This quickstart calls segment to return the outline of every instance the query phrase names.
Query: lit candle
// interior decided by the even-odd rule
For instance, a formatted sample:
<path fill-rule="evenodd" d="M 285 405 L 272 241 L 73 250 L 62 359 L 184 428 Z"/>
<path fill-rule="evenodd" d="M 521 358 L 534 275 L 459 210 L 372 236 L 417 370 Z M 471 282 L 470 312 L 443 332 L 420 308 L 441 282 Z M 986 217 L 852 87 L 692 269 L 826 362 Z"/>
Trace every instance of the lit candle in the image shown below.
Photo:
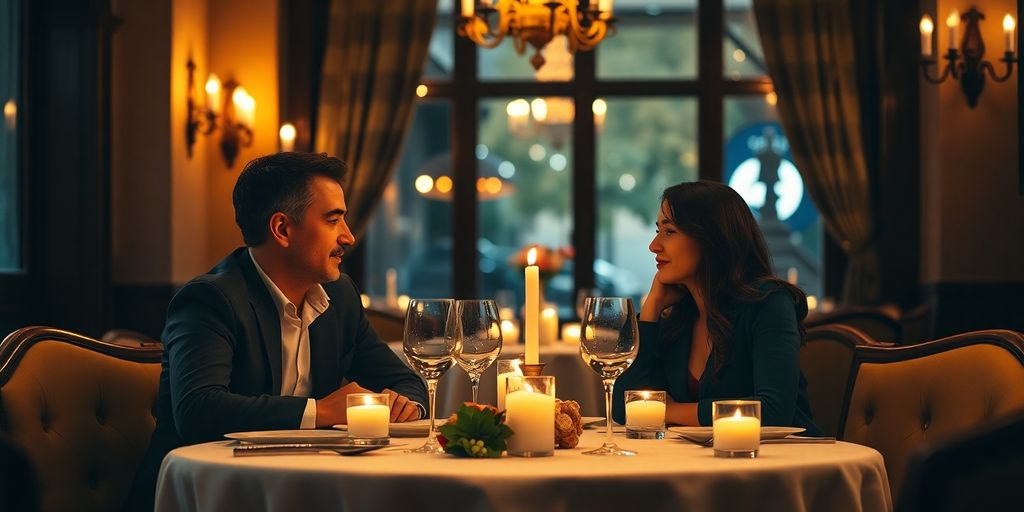
<path fill-rule="evenodd" d="M 1015 25 L 1015 21 L 1012 15 L 1006 14 L 1003 20 L 1003 27 L 1005 39 L 1005 53 L 1013 53 L 1015 49 L 1014 39 Z"/>
<path fill-rule="evenodd" d="M 607 112 L 607 104 L 605 100 L 598 98 L 593 101 L 592 106 L 592 111 L 594 115 L 594 122 L 598 130 L 602 130 L 604 126 Z"/>
<path fill-rule="evenodd" d="M 509 102 L 506 108 L 506 112 L 508 117 L 509 131 L 512 133 L 518 133 L 525 129 L 529 119 L 530 111 L 530 103 L 522 97 Z"/>
<path fill-rule="evenodd" d="M 502 320 L 511 320 L 515 318 L 514 310 L 509 307 L 503 307 L 499 309 L 499 318 Z"/>
<path fill-rule="evenodd" d="M 517 322 L 513 319 L 501 320 L 501 325 L 502 339 L 504 344 L 512 344 L 519 343 L 520 330 Z"/>
<path fill-rule="evenodd" d="M 397 271 L 393 268 L 389 268 L 386 272 L 386 304 L 391 307 L 398 307 L 397 298 Z"/>
<path fill-rule="evenodd" d="M 816 296 L 812 295 L 807 295 L 807 307 L 809 311 L 813 311 L 817 309 L 818 305 L 818 301 Z"/>
<path fill-rule="evenodd" d="M 16 103 L 13 98 L 5 102 L 3 109 L 6 129 L 10 132 L 14 132 L 16 127 L 17 107 Z"/>
<path fill-rule="evenodd" d="M 797 285 L 798 281 L 798 270 L 794 267 L 790 267 L 787 272 L 787 280 L 790 284 Z"/>
<path fill-rule="evenodd" d="M 920 23 L 921 45 L 921 53 L 922 57 L 927 58 L 931 56 L 932 52 L 932 38 L 934 27 L 933 19 L 927 14 L 922 16 Z"/>
<path fill-rule="evenodd" d="M 741 415 L 741 411 L 737 409 L 734 415 L 715 419 L 713 425 L 714 450 L 718 451 L 733 452 L 755 451 L 759 449 L 760 430 L 760 418 Z"/>
<path fill-rule="evenodd" d="M 398 296 L 397 301 L 397 307 L 404 313 L 408 308 L 410 301 L 410 296 L 402 294 Z"/>
<path fill-rule="evenodd" d="M 248 94 L 244 87 L 237 85 L 232 94 L 232 101 L 235 107 L 237 118 L 235 119 L 236 123 L 243 125 L 250 128 L 254 128 L 254 118 L 255 102 L 252 96 Z"/>
<path fill-rule="evenodd" d="M 960 24 L 960 16 L 958 10 L 954 8 L 950 13 L 946 20 L 946 24 L 949 29 L 949 42 L 948 46 L 951 50 L 957 48 L 958 25 Z"/>
<path fill-rule="evenodd" d="M 388 437 L 389 431 L 390 408 L 387 404 L 387 395 L 383 395 L 383 403 L 373 394 L 358 394 L 360 397 L 354 397 L 359 405 L 348 405 L 346 413 L 349 435 L 353 437 L 374 438 Z"/>
<path fill-rule="evenodd" d="M 566 322 L 561 329 L 561 338 L 564 343 L 576 344 L 580 344 L 580 337 L 581 327 L 580 323 L 574 322 Z"/>
<path fill-rule="evenodd" d="M 364 294 L 360 294 L 360 297 L 362 305 L 364 309 L 369 308 L 371 305 L 371 299 L 368 295 Z"/>
<path fill-rule="evenodd" d="M 294 145 L 296 137 L 296 129 L 294 125 L 290 123 L 284 123 L 279 130 L 280 148 L 281 152 L 290 152 L 294 150 Z"/>
<path fill-rule="evenodd" d="M 473 17 L 475 10 L 475 0 L 462 0 L 461 4 L 462 8 L 461 12 L 462 16 L 467 17 Z"/>
<path fill-rule="evenodd" d="M 506 413 L 506 423 L 514 433 L 507 441 L 508 450 L 510 454 L 545 454 L 553 452 L 555 443 L 554 421 L 555 417 L 555 396 L 533 391 L 528 387 L 524 390 L 510 392 L 505 399 Z"/>
<path fill-rule="evenodd" d="M 558 321 L 557 310 L 553 307 L 548 306 L 542 310 L 540 320 L 540 331 L 539 335 L 541 344 L 553 344 L 558 339 Z"/>
<path fill-rule="evenodd" d="M 598 0 L 598 9 L 601 13 L 601 19 L 607 19 L 612 16 L 612 12 L 613 0 Z"/>
<path fill-rule="evenodd" d="M 527 258 L 528 265 L 525 270 L 525 314 L 524 323 L 526 350 L 525 358 L 527 364 L 539 364 L 539 321 L 540 315 L 539 292 L 539 269 L 536 265 L 537 248 L 533 247 L 529 250 Z"/>
<path fill-rule="evenodd" d="M 499 411 L 505 410 L 505 401 L 507 390 L 508 377 L 519 376 L 523 376 L 522 372 L 520 368 L 521 360 L 515 359 L 508 361 L 499 361 L 499 365 L 497 377 L 497 407 Z"/>
<path fill-rule="evenodd" d="M 217 74 L 211 73 L 205 85 L 206 97 L 206 105 L 207 109 L 214 114 L 219 114 L 221 107 L 221 82 Z"/>
<path fill-rule="evenodd" d="M 639 427 L 661 427 L 665 424 L 666 406 L 665 402 L 658 400 L 652 400 L 649 392 L 641 392 L 642 400 L 634 400 L 625 404 L 626 422 L 626 426 Z"/>

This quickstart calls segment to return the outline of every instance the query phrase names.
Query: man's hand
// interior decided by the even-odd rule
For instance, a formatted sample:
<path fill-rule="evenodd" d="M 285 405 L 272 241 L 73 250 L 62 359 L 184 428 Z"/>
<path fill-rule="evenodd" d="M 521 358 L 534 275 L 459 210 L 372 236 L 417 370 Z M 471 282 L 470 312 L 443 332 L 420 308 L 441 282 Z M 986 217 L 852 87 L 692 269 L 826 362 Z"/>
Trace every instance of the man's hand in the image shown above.
<path fill-rule="evenodd" d="M 322 399 L 316 401 L 316 428 L 332 426 L 336 424 L 347 424 L 347 419 L 346 413 L 347 409 L 346 396 L 352 393 L 371 393 L 374 391 L 361 387 L 355 382 L 350 382 L 330 394 Z M 392 417 L 394 417 L 394 410 L 392 407 Z"/>
<path fill-rule="evenodd" d="M 417 404 L 408 398 L 389 389 L 385 389 L 382 391 L 390 396 L 391 410 L 390 421 L 394 423 L 399 422 L 404 422 L 416 420 L 420 418 L 420 409 Z"/>

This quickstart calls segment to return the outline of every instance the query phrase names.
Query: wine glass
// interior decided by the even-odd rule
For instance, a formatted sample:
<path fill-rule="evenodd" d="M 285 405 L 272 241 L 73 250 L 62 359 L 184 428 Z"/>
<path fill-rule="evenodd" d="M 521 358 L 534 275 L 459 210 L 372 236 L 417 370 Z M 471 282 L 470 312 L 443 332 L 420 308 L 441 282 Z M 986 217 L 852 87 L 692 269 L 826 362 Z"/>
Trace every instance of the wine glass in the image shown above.
<path fill-rule="evenodd" d="M 605 394 L 607 432 L 605 442 L 602 447 L 583 453 L 589 455 L 635 455 L 635 452 L 619 448 L 612 440 L 612 428 L 611 411 L 612 395 L 615 381 L 634 361 L 639 348 L 637 323 L 632 300 L 628 298 L 616 297 L 592 297 L 586 299 L 581 325 L 581 355 L 586 364 L 602 377 Z"/>
<path fill-rule="evenodd" d="M 410 453 L 432 453 L 443 454 L 444 450 L 436 440 L 435 427 L 435 415 L 436 393 L 438 380 L 452 366 L 452 358 L 446 338 L 449 323 L 452 321 L 453 299 L 412 299 L 406 313 L 403 341 L 403 350 L 415 371 L 426 381 L 428 393 L 429 409 L 429 425 L 428 439 L 424 445 L 419 448 L 406 451 Z"/>
<path fill-rule="evenodd" d="M 497 309 L 494 300 L 456 300 L 454 306 L 453 321 L 449 322 L 448 342 L 452 356 L 459 365 L 469 376 L 472 387 L 472 401 L 477 404 L 479 382 L 482 374 L 496 359 L 502 347 L 502 336 Z"/>
<path fill-rule="evenodd" d="M 584 309 L 585 307 L 586 299 L 599 296 L 601 293 L 600 289 L 596 288 L 579 288 L 576 295 L 576 302 L 575 307 L 577 318 L 582 319 L 585 313 Z"/>

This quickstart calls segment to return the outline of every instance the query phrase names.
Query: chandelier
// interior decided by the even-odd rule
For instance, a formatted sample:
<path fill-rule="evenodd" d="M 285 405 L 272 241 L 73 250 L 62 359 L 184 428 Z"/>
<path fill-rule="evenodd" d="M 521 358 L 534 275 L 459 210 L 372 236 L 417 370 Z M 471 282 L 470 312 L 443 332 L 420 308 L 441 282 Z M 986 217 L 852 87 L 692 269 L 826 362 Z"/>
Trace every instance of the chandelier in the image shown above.
<path fill-rule="evenodd" d="M 495 48 L 508 34 L 512 37 L 516 53 L 525 53 L 527 43 L 535 49 L 530 61 L 534 69 L 538 70 L 546 63 L 541 51 L 555 36 L 566 35 L 570 52 L 591 50 L 603 39 L 614 22 L 612 15 L 612 0 L 462 0 L 462 19 L 457 32 L 484 48 Z"/>

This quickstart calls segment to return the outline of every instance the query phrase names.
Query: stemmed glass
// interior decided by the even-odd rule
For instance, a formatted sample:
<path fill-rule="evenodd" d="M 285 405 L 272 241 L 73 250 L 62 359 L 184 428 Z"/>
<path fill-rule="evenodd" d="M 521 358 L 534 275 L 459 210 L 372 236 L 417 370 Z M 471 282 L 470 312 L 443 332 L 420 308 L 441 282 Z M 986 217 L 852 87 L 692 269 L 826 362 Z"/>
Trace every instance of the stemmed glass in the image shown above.
<path fill-rule="evenodd" d="M 406 451 L 410 453 L 444 454 L 444 450 L 436 440 L 435 425 L 435 415 L 436 393 L 438 380 L 452 366 L 452 358 L 446 338 L 448 326 L 452 321 L 453 299 L 412 299 L 406 313 L 403 341 L 403 350 L 414 369 L 426 381 L 429 401 L 429 428 L 428 439 L 424 445 L 416 449 Z"/>
<path fill-rule="evenodd" d="M 635 452 L 619 448 L 612 440 L 612 422 L 611 418 L 612 396 L 615 381 L 633 362 L 637 354 L 639 346 L 638 328 L 632 300 L 628 298 L 616 297 L 592 297 L 586 299 L 581 325 L 581 357 L 602 378 L 605 395 L 607 432 L 605 442 L 602 447 L 582 453 L 589 455 L 635 455 Z"/>
<path fill-rule="evenodd" d="M 502 335 L 496 306 L 494 300 L 457 300 L 454 305 L 453 320 L 449 322 L 447 336 L 451 354 L 459 365 L 469 376 L 472 387 L 472 401 L 477 404 L 479 382 L 482 374 L 496 359 L 502 347 Z"/>
<path fill-rule="evenodd" d="M 584 309 L 586 301 L 588 298 L 600 296 L 601 292 L 599 288 L 579 288 L 576 295 L 576 302 L 575 307 L 577 318 L 582 319 L 585 313 Z"/>

